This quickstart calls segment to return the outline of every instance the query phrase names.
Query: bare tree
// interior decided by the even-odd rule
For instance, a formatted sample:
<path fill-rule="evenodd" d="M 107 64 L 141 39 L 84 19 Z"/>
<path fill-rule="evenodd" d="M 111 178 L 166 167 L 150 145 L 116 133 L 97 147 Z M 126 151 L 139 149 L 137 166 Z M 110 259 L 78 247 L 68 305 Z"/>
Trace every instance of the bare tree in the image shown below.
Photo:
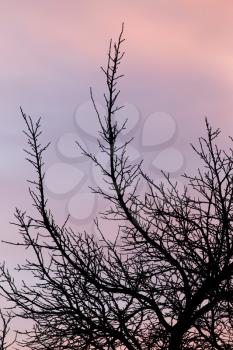
<path fill-rule="evenodd" d="M 27 332 L 26 344 L 32 349 L 85 349 L 170 350 L 193 349 L 233 349 L 233 320 L 232 316 L 233 288 L 232 282 L 233 266 L 232 218 L 233 212 L 233 150 L 225 151 L 219 148 L 215 141 L 220 131 L 212 129 L 206 120 L 207 137 L 200 137 L 198 146 L 192 146 L 202 162 L 202 167 L 195 176 L 184 174 L 185 185 L 183 190 L 179 190 L 177 184 L 171 181 L 169 175 L 164 173 L 164 182 L 158 185 L 142 169 L 142 165 L 132 163 L 127 156 L 128 141 L 122 145 L 119 141 L 119 136 L 127 124 L 117 122 L 117 112 L 121 107 L 117 105 L 119 92 L 117 84 L 121 76 L 118 72 L 123 55 L 121 48 L 123 40 L 123 27 L 118 41 L 109 47 L 107 68 L 102 68 L 106 79 L 107 91 L 105 95 L 106 116 L 100 115 L 91 92 L 100 127 L 98 143 L 100 150 L 108 156 L 109 162 L 107 167 L 100 163 L 96 156 L 82 149 L 85 155 L 90 158 L 101 170 L 109 189 L 105 191 L 99 187 L 92 190 L 109 202 L 108 210 L 101 214 L 107 220 L 111 220 L 119 225 L 118 238 L 113 242 L 107 240 L 102 232 L 102 241 L 98 242 L 91 233 L 76 233 L 69 227 L 67 221 L 60 228 L 56 223 L 47 202 L 44 186 L 43 153 L 47 147 L 40 144 L 40 119 L 35 123 L 21 111 L 26 124 L 26 134 L 28 141 L 27 159 L 35 169 L 36 179 L 31 181 L 30 195 L 38 215 L 33 217 L 18 209 L 15 214 L 16 221 L 22 240 L 16 245 L 21 245 L 33 251 L 33 258 L 17 269 L 32 272 L 36 284 L 30 286 L 26 281 L 21 288 L 15 284 L 6 268 L 2 266 L 2 280 L 0 286 L 3 295 L 13 304 L 15 314 L 34 321 L 33 329 Z M 139 196 L 137 189 L 140 180 L 148 187 L 143 196 Z M 101 231 L 97 220 L 97 228 Z"/>

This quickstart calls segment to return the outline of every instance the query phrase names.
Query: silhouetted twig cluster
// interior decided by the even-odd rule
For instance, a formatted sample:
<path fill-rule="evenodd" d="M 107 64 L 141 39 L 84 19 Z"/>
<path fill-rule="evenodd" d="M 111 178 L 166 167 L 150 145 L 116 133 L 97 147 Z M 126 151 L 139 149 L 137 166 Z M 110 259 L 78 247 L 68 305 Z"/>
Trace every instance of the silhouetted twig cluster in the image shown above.
<path fill-rule="evenodd" d="M 26 125 L 26 135 L 28 139 L 28 160 L 36 170 L 36 179 L 31 181 L 30 194 L 38 216 L 31 216 L 17 208 L 15 215 L 17 225 L 22 239 L 19 243 L 33 252 L 33 258 L 17 269 L 32 272 L 34 284 L 24 283 L 21 288 L 16 285 L 6 268 L 2 266 L 1 292 L 13 305 L 13 311 L 23 319 L 32 319 L 34 323 L 33 329 L 27 332 L 25 344 L 32 349 L 148 350 L 215 349 L 233 349 L 233 320 L 232 316 L 233 288 L 232 284 L 233 262 L 232 220 L 233 214 L 233 151 L 226 152 L 218 147 L 215 142 L 220 130 L 213 130 L 206 120 L 207 137 L 200 137 L 198 147 L 193 147 L 203 164 L 195 176 L 184 175 L 185 186 L 183 190 L 178 189 L 178 185 L 170 180 L 169 175 L 164 173 L 164 183 L 156 184 L 151 177 L 143 172 L 142 165 L 131 162 L 127 154 L 128 141 L 122 144 L 118 138 L 127 123 L 120 125 L 117 119 L 119 89 L 117 85 L 121 76 L 118 72 L 122 57 L 123 27 L 118 42 L 109 46 L 107 68 L 102 68 L 106 79 L 107 91 L 105 95 L 106 116 L 99 115 L 92 93 L 92 100 L 99 120 L 100 130 L 98 142 L 100 150 L 108 156 L 108 166 L 101 164 L 95 155 L 82 148 L 83 153 L 99 167 L 108 186 L 107 191 L 99 187 L 91 190 L 108 200 L 108 208 L 101 216 L 119 224 L 118 236 L 114 242 L 106 239 L 96 219 L 97 228 L 102 235 L 102 241 L 98 241 L 92 233 L 75 233 L 68 225 L 67 220 L 62 227 L 57 225 L 47 203 L 44 186 L 43 153 L 47 147 L 40 144 L 40 120 L 36 123 L 22 112 Z M 138 194 L 138 185 L 141 180 L 147 188 L 143 196 Z"/>

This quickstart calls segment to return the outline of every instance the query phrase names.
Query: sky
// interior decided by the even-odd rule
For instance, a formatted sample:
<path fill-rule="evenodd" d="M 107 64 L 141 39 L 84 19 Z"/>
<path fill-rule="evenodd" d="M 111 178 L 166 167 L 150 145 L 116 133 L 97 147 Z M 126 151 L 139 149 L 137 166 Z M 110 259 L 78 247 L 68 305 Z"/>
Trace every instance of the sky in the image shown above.
<path fill-rule="evenodd" d="M 99 178 L 89 164 L 76 159 L 70 140 L 80 137 L 84 142 L 95 144 L 95 124 L 89 103 L 89 86 L 93 87 L 96 100 L 102 109 L 105 79 L 99 67 L 105 64 L 110 37 L 117 39 L 123 21 L 125 25 L 124 59 L 120 68 L 125 75 L 120 84 L 121 91 L 120 102 L 127 105 L 125 115 L 132 122 L 130 133 L 137 138 L 134 151 L 147 160 L 148 171 L 158 176 L 158 171 L 153 173 L 153 160 L 160 154 L 155 163 L 164 164 L 176 154 L 174 177 L 179 176 L 179 171 L 193 171 L 198 165 L 198 160 L 194 157 L 189 144 L 205 133 L 204 121 L 205 115 L 213 127 L 221 127 L 224 137 L 220 140 L 224 144 L 228 135 L 233 135 L 233 2 L 229 0 L 145 0 L 141 1 L 81 0 L 37 1 L 36 0 L 0 1 L 0 159 L 1 192 L 0 211 L 1 239 L 18 240 L 16 228 L 8 223 L 13 220 L 15 206 L 31 211 L 26 179 L 33 176 L 32 170 L 24 159 L 23 149 L 26 145 L 26 140 L 22 132 L 24 125 L 19 110 L 20 106 L 35 119 L 42 115 L 43 141 L 53 141 L 46 158 L 47 186 L 50 203 L 60 218 L 69 212 L 73 213 L 73 225 L 91 225 L 93 211 L 88 212 L 88 217 L 76 217 L 74 211 L 85 201 L 86 208 L 98 207 L 87 194 L 88 180 L 98 184 Z M 24 260 L 24 252 L 20 249 L 0 244 L 1 258 L 11 266 Z M 75 183 L 77 176 L 81 180 Z M 57 181 L 54 174 L 59 174 Z M 156 143 L 160 136 L 160 143 Z"/>

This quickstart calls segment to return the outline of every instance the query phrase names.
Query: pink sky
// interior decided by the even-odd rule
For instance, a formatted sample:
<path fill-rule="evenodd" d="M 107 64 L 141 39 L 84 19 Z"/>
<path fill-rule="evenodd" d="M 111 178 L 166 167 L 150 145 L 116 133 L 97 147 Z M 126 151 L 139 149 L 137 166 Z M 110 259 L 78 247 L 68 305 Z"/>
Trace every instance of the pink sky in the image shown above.
<path fill-rule="evenodd" d="M 175 119 L 177 126 L 176 145 L 185 157 L 185 171 L 197 165 L 193 160 L 189 143 L 194 142 L 204 131 L 204 119 L 206 115 L 213 126 L 222 128 L 225 137 L 229 134 L 233 135 L 233 3 L 227 0 L 121 0 L 116 1 L 108 0 L 7 0 L 0 3 L 0 114 L 0 156 L 1 192 L 0 211 L 1 239 L 16 240 L 16 229 L 8 223 L 13 220 L 14 207 L 31 208 L 25 180 L 31 176 L 31 168 L 25 163 L 23 151 L 26 141 L 22 133 L 23 123 L 19 113 L 19 105 L 34 117 L 43 116 L 44 140 L 55 142 L 64 131 L 74 131 L 74 110 L 89 98 L 89 85 L 93 86 L 97 100 L 101 102 L 104 85 L 104 78 L 98 66 L 105 64 L 109 38 L 117 38 L 122 22 L 125 21 L 125 46 L 126 55 L 122 65 L 122 71 L 126 75 L 121 83 L 122 91 L 121 100 L 136 105 L 143 120 L 151 113 L 161 111 L 168 113 Z M 24 261 L 23 250 L 0 244 L 1 260 L 5 259 L 9 267 Z M 59 214 L 64 215 L 65 202 L 51 199 L 51 203 Z M 48 162 L 56 161 L 56 149 L 52 146 L 49 151 Z"/>
<path fill-rule="evenodd" d="M 192 166 L 189 142 L 193 142 L 203 133 L 204 117 L 208 116 L 210 122 L 224 131 L 226 136 L 233 133 L 233 5 L 232 1 L 202 0 L 165 0 L 123 1 L 95 0 L 57 1 L 47 0 L 37 1 L 9 0 L 0 4 L 0 113 L 1 127 L 0 131 L 1 181 L 1 238 L 14 237 L 15 229 L 8 224 L 13 218 L 14 206 L 29 207 L 25 179 L 30 176 L 30 168 L 25 163 L 22 148 L 26 145 L 22 132 L 23 124 L 19 114 L 19 105 L 23 106 L 25 112 L 37 117 L 42 115 L 46 140 L 56 141 L 64 130 L 72 130 L 74 109 L 89 98 L 89 85 L 93 86 L 97 99 L 101 100 L 105 80 L 98 66 L 106 63 L 106 54 L 110 37 L 117 37 L 122 22 L 125 21 L 125 48 L 126 54 L 122 67 L 125 77 L 122 81 L 122 101 L 127 101 L 137 106 L 143 119 L 151 112 L 163 111 L 172 115 L 176 121 L 178 128 L 176 143 L 185 156 L 187 169 Z M 20 252 L 1 246 L 1 256 L 11 264 L 18 262 Z M 49 161 L 56 158 L 55 152 L 52 147 L 49 154 Z"/>

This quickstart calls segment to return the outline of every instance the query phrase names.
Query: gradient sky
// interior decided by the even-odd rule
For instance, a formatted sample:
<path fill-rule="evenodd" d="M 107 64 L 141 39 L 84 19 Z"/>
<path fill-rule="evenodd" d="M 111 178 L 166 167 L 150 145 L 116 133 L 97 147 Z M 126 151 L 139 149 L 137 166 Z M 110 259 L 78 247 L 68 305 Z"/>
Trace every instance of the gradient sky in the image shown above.
<path fill-rule="evenodd" d="M 30 204 L 25 181 L 32 173 L 31 168 L 25 163 L 22 149 L 26 143 L 22 132 L 23 124 L 19 111 L 19 106 L 34 117 L 43 116 L 44 139 L 55 141 L 64 131 L 72 131 L 74 112 L 77 106 L 89 99 L 89 85 L 93 86 L 97 100 L 101 101 L 104 84 L 104 78 L 98 66 L 105 64 L 109 40 L 112 37 L 116 39 L 124 20 L 126 41 L 124 45 L 126 55 L 121 69 L 126 74 L 121 83 L 122 94 L 121 99 L 137 106 L 143 118 L 152 112 L 163 111 L 173 116 L 176 121 L 178 129 L 175 142 L 185 156 L 187 169 L 192 169 L 194 164 L 189 143 L 195 141 L 197 137 L 204 133 L 204 117 L 207 116 L 212 125 L 222 129 L 225 137 L 233 133 L 233 1 L 223 0 L 120 0 L 116 1 L 106 0 L 55 0 L 29 1 L 17 0 L 0 1 L 0 121 L 1 192 L 0 210 L 1 238 L 10 240 L 16 236 L 16 229 L 8 224 L 13 218 L 14 207 L 29 208 Z M 10 265 L 22 260 L 22 251 L 1 244 L 1 259 L 6 259 Z M 54 148 L 49 148 L 49 162 L 56 158 Z"/>

